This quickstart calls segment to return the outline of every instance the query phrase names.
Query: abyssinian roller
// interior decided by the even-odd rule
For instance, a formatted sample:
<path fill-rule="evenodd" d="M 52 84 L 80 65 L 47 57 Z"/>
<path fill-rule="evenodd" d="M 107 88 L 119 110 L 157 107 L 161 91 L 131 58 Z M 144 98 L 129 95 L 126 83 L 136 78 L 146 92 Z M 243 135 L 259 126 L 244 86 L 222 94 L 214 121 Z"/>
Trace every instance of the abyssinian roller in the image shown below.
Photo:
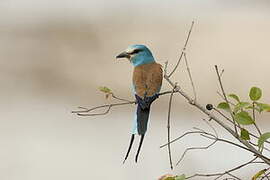
<path fill-rule="evenodd" d="M 150 50 L 144 45 L 131 45 L 123 52 L 115 58 L 127 58 L 131 63 L 134 67 L 132 84 L 137 104 L 137 109 L 135 115 L 134 121 L 133 122 L 132 133 L 130 142 L 127 153 L 125 157 L 124 162 L 128 157 L 130 151 L 136 134 L 137 134 L 141 137 L 138 149 L 135 158 L 135 162 L 137 162 L 138 158 L 147 128 L 148 121 L 149 117 L 150 109 L 152 102 L 158 98 L 158 94 L 161 88 L 163 76 L 162 70 L 162 66 L 156 62 Z"/>

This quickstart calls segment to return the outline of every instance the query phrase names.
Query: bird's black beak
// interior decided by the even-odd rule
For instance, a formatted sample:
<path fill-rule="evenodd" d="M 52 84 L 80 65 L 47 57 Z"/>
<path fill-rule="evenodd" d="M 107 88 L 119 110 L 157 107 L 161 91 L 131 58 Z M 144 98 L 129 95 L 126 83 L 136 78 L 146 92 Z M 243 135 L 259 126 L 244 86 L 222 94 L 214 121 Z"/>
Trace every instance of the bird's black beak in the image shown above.
<path fill-rule="evenodd" d="M 128 53 L 124 52 L 123 52 L 116 56 L 117 60 L 119 58 L 129 58 L 130 55 Z"/>

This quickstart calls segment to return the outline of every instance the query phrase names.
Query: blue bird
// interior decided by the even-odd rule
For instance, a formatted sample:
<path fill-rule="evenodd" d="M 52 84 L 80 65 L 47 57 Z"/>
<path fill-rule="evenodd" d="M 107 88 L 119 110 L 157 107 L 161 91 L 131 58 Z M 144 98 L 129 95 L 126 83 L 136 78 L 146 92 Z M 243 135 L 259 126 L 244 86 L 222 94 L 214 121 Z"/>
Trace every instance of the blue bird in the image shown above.
<path fill-rule="evenodd" d="M 134 67 L 132 84 L 137 104 L 137 108 L 135 116 L 133 123 L 132 132 L 131 138 L 127 153 L 125 157 L 124 162 L 128 157 L 130 151 L 136 134 L 141 135 L 140 143 L 135 158 L 135 162 L 137 162 L 139 154 L 144 138 L 145 134 L 147 130 L 148 118 L 149 120 L 150 107 L 153 101 L 158 98 L 158 94 L 161 88 L 163 76 L 162 67 L 160 64 L 156 63 L 154 58 L 150 50 L 144 45 L 131 45 L 123 52 L 115 58 L 127 58 L 131 63 Z"/>

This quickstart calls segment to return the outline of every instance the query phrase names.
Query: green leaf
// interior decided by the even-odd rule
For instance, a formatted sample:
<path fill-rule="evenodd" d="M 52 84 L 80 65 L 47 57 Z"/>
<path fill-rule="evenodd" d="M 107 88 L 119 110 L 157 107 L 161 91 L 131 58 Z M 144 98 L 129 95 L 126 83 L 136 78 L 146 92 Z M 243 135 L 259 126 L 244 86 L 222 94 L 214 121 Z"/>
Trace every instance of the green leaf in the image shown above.
<path fill-rule="evenodd" d="M 236 104 L 236 106 L 235 106 L 233 111 L 236 113 L 241 109 L 251 105 L 249 102 L 238 102 L 240 103 Z"/>
<path fill-rule="evenodd" d="M 259 109 L 259 112 L 265 111 L 269 111 L 270 109 L 270 105 L 269 104 L 259 103 L 255 103 Z"/>
<path fill-rule="evenodd" d="M 247 107 L 244 108 L 247 109 L 253 109 L 253 106 L 251 105 Z M 259 108 L 258 107 L 254 107 L 256 111 L 261 112 Z"/>
<path fill-rule="evenodd" d="M 239 97 L 235 94 L 229 94 L 228 96 L 234 99 L 239 102 L 240 102 L 240 101 Z"/>
<path fill-rule="evenodd" d="M 258 142 L 258 147 L 261 148 L 266 140 L 270 138 L 270 132 L 267 132 L 263 134 L 259 137 Z"/>
<path fill-rule="evenodd" d="M 244 140 L 250 140 L 249 132 L 245 129 L 243 127 L 241 130 L 241 138 Z"/>
<path fill-rule="evenodd" d="M 186 179 L 185 174 L 180 175 L 182 176 L 177 176 L 176 175 L 175 180 L 185 180 Z"/>
<path fill-rule="evenodd" d="M 236 121 L 240 124 L 243 125 L 249 125 L 254 123 L 254 121 L 248 113 L 249 112 L 243 111 L 240 112 L 234 115 Z"/>
<path fill-rule="evenodd" d="M 249 96 L 252 101 L 256 101 L 260 99 L 262 95 L 262 92 L 260 88 L 256 87 L 253 87 L 250 89 Z"/>
<path fill-rule="evenodd" d="M 99 86 L 99 90 L 102 92 L 107 93 L 112 93 L 111 89 L 109 89 L 109 88 L 105 86 L 101 86 L 100 88 Z"/>
<path fill-rule="evenodd" d="M 261 170 L 255 174 L 252 178 L 252 180 L 256 180 L 257 179 L 267 171 L 267 169 L 262 169 L 264 170 Z"/>
<path fill-rule="evenodd" d="M 164 179 L 165 180 L 175 180 L 175 177 L 166 177 L 168 178 Z"/>
<path fill-rule="evenodd" d="M 218 104 L 217 108 L 227 110 L 229 110 L 229 106 L 228 103 L 224 102 L 222 102 Z"/>

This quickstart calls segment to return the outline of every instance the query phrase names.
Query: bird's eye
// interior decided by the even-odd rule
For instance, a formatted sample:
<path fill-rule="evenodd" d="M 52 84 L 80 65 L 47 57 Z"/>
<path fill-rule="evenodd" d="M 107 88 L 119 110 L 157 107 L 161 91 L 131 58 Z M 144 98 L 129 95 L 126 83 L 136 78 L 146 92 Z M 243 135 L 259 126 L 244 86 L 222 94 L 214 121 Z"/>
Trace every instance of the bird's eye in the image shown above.
<path fill-rule="evenodd" d="M 135 54 L 140 52 L 142 50 L 138 49 L 136 49 L 130 54 Z"/>

